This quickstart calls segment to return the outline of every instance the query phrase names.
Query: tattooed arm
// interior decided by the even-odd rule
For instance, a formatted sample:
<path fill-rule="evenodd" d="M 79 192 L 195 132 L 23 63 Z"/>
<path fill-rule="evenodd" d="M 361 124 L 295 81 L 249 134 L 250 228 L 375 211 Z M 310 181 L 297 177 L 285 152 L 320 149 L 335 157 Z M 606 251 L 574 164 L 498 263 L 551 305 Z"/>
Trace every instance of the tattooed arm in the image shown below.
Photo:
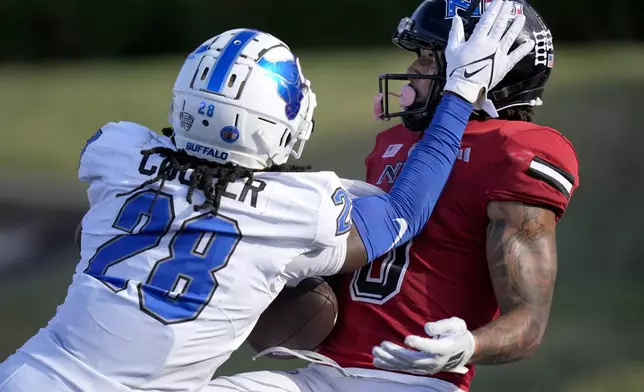
<path fill-rule="evenodd" d="M 487 229 L 487 257 L 491 278 L 500 308 L 500 317 L 493 322 L 472 332 L 476 342 L 475 351 L 469 363 L 484 364 L 497 364 L 515 361 L 526 357 L 533 353 L 539 345 L 545 330 L 549 315 L 555 282 L 557 258 L 556 252 L 555 229 L 556 221 L 554 213 L 548 209 L 515 202 L 495 201 L 488 204 L 487 211 L 490 222 Z"/>

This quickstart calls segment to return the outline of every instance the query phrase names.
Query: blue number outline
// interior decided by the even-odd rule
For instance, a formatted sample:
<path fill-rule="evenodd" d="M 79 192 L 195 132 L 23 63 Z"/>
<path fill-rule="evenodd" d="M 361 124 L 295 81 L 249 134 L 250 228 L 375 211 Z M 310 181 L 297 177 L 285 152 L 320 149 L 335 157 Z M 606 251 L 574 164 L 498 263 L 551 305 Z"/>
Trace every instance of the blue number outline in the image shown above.
<path fill-rule="evenodd" d="M 186 220 L 168 243 L 169 256 L 157 261 L 149 273 L 145 283 L 141 282 L 137 286 L 140 310 L 164 324 L 175 324 L 195 320 L 211 300 L 219 284 L 214 274 L 218 271 L 226 267 L 242 237 L 237 221 L 225 216 L 207 213 Z M 94 255 L 90 259 L 84 272 L 98 280 L 115 293 L 122 291 L 128 286 L 128 280 L 106 275 L 109 268 L 139 254 L 157 247 L 168 233 L 176 217 L 172 195 L 154 190 L 148 189 L 130 196 L 122 205 L 111 226 L 126 233 L 114 237 L 98 247 Z M 148 284 L 156 279 L 162 267 L 172 261 L 189 262 L 192 256 L 209 263 L 206 267 L 212 283 L 205 296 L 187 296 L 188 307 L 182 301 L 185 294 L 195 294 L 190 292 L 190 286 L 193 281 L 203 280 L 205 275 L 189 276 L 185 273 L 177 272 L 173 277 L 172 287 L 164 289 L 165 281 L 155 288 Z M 190 304 L 199 303 L 198 307 L 188 317 L 167 318 L 145 305 L 144 297 L 151 291 L 162 303 L 171 307 L 177 305 L 185 311 L 189 311 Z M 193 228 L 193 223 L 199 223 L 206 220 L 209 229 L 214 225 L 224 225 L 222 232 L 210 231 L 212 235 L 202 253 L 196 250 L 207 231 Z M 177 255 L 177 241 L 183 238 L 188 238 L 198 232 L 197 240 L 190 244 L 190 256 Z M 128 243 L 117 247 L 121 250 L 139 244 L 142 239 L 147 240 L 147 245 L 113 259 L 109 253 L 114 251 L 114 244 Z M 181 277 L 188 281 L 185 291 L 174 298 L 169 296 Z M 168 214 L 164 216 L 155 213 L 161 211 L 168 207 Z M 160 230 L 145 232 L 151 225 Z M 148 221 L 141 226 L 141 220 L 148 216 Z M 216 247 L 217 242 L 225 247 Z M 169 275 L 161 276 L 162 281 Z M 140 226 L 138 233 L 133 231 Z M 204 287 L 202 282 L 197 289 Z M 215 252 L 224 252 L 220 256 Z M 191 270 L 196 270 L 192 263 Z M 162 309 L 163 313 L 169 309 Z M 204 266 L 198 265 L 200 269 Z"/>
<path fill-rule="evenodd" d="M 350 213 L 352 209 L 352 201 L 348 193 L 344 188 L 338 187 L 334 192 L 331 197 L 333 202 L 335 206 L 343 206 L 343 208 L 338 216 L 336 220 L 336 231 L 335 235 L 338 236 L 345 234 L 351 230 L 352 224 L 351 220 Z"/>
<path fill-rule="evenodd" d="M 125 289 L 129 281 L 111 277 L 105 275 L 109 268 L 128 259 L 146 251 L 157 247 L 170 228 L 175 216 L 173 196 L 167 193 L 149 189 L 135 194 L 126 199 L 113 222 L 112 227 L 125 232 L 126 234 L 117 235 L 100 246 L 99 246 L 94 254 L 90 259 L 84 272 L 100 281 L 113 291 L 117 293 Z M 154 223 L 160 223 L 165 227 L 154 239 L 152 243 L 115 259 L 107 259 L 105 265 L 99 265 L 101 268 L 97 271 L 93 271 L 97 267 L 97 259 L 100 259 L 106 250 L 119 243 L 136 241 L 138 236 L 146 236 L 145 229 Z M 124 213 L 136 202 L 145 198 L 149 194 L 152 198 L 157 197 L 154 207 L 159 208 L 167 204 L 169 211 L 169 215 L 165 222 L 154 222 L 150 209 L 146 212 L 140 211 L 136 222 L 129 228 L 123 225 L 120 221 L 125 218 Z M 148 221 L 141 227 L 138 233 L 134 234 L 133 232 L 139 225 L 144 216 L 148 216 Z"/>
<path fill-rule="evenodd" d="M 205 115 L 205 113 L 204 111 L 206 107 L 206 102 L 201 101 L 203 102 L 200 103 L 200 107 L 198 111 L 199 114 Z"/>
<path fill-rule="evenodd" d="M 219 285 L 214 273 L 226 267 L 242 237 L 237 221 L 222 215 L 213 216 L 209 212 L 189 219 L 183 222 L 181 229 L 176 232 L 169 244 L 169 256 L 156 262 L 149 275 L 146 283 L 138 285 L 140 310 L 166 325 L 175 324 L 191 321 L 197 318 L 211 300 Z M 162 316 L 161 311 L 166 313 L 167 309 L 152 310 L 152 301 L 146 301 L 146 297 L 157 297 L 160 291 L 164 292 L 164 298 L 161 302 L 166 305 L 177 305 L 185 310 L 185 304 L 180 304 L 182 300 L 190 299 L 188 295 L 193 282 L 198 279 L 181 273 L 176 275 L 170 289 L 163 289 L 150 285 L 162 272 L 162 268 L 181 258 L 176 257 L 177 252 L 176 247 L 181 237 L 190 235 L 192 231 L 189 226 L 196 222 L 202 221 L 210 218 L 217 224 L 228 224 L 232 226 L 233 233 L 213 233 L 202 253 L 198 252 L 196 248 L 204 237 L 204 232 L 199 233 L 197 240 L 192 243 L 190 252 L 191 256 L 196 256 L 205 262 L 210 262 L 207 276 L 212 279 L 212 286 L 197 309 L 192 312 L 189 316 L 172 318 Z M 171 298 L 168 294 L 176 287 L 180 278 L 187 280 L 186 290 L 175 298 Z M 212 252 L 223 249 L 215 247 L 217 243 L 221 244 L 228 237 L 232 237 L 232 243 L 225 247 L 225 256 L 213 257 Z M 150 298 L 158 300 L 161 298 Z M 218 239 L 224 236 L 223 240 Z"/>

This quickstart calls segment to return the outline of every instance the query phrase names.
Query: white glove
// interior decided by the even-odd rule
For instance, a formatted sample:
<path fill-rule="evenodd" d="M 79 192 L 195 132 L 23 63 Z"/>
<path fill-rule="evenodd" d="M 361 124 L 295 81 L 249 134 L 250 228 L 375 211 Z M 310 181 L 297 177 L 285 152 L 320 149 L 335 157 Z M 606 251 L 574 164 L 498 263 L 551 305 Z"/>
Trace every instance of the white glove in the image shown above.
<path fill-rule="evenodd" d="M 535 44 L 533 40 L 527 41 L 510 53 L 508 52 L 522 30 L 525 23 L 525 16 L 521 14 L 516 16 L 507 32 L 508 23 L 512 17 L 513 6 L 511 1 L 495 0 L 485 12 L 468 40 L 464 41 L 464 29 L 462 19 L 457 14 L 453 19 L 452 26 L 445 52 L 447 67 L 447 79 L 444 90 L 452 92 L 473 103 L 475 110 L 484 110 L 492 117 L 497 118 L 498 114 L 493 104 L 487 97 L 487 92 L 497 85 L 514 66 L 523 58 L 531 52 Z"/>
<path fill-rule="evenodd" d="M 407 349 L 391 342 L 385 341 L 371 350 L 374 357 L 373 364 L 377 368 L 423 375 L 429 375 L 441 372 L 451 372 L 464 374 L 469 370 L 465 365 L 474 353 L 475 343 L 474 337 L 467 329 L 466 323 L 460 318 L 453 317 L 435 322 L 427 323 L 424 328 L 427 335 L 434 338 L 428 338 L 411 335 L 406 337 L 404 344 L 417 350 Z"/>

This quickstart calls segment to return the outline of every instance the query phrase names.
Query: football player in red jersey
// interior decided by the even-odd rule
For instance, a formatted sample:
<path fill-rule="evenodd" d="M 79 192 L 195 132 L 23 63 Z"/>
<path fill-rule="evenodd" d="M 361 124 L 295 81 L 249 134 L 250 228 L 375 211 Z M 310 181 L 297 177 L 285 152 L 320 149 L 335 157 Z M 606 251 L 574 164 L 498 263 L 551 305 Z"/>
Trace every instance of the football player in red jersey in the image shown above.
<path fill-rule="evenodd" d="M 514 3 L 514 13 L 526 15 L 524 30 L 515 45 L 528 38 L 537 40 L 535 52 L 522 60 L 488 96 L 500 115 L 493 119 L 484 113 L 473 115 L 463 138 L 461 151 L 432 217 L 421 234 L 373 264 L 346 278 L 338 290 L 340 314 L 335 330 L 319 351 L 345 367 L 376 368 L 432 376 L 468 391 L 476 364 L 499 364 L 524 359 L 539 346 L 547 324 L 556 276 L 556 224 L 563 214 L 578 183 L 578 161 L 571 143 L 556 130 L 532 122 L 534 107 L 541 105 L 541 97 L 552 68 L 554 55 L 551 32 L 534 8 L 522 0 Z M 393 38 L 395 44 L 419 55 L 404 75 L 381 75 L 384 110 L 376 109 L 381 118 L 402 117 L 402 123 L 379 134 L 373 151 L 366 159 L 368 182 L 387 190 L 392 185 L 410 150 L 429 121 L 445 75 L 441 51 L 448 21 L 460 6 L 468 7 L 469 1 L 430 0 L 424 2 L 411 17 L 402 20 Z M 389 113 L 387 85 L 390 79 L 410 79 L 409 87 L 403 89 L 402 104 L 408 106 L 400 113 Z"/>
<path fill-rule="evenodd" d="M 401 383 L 413 391 L 469 391 L 476 364 L 500 364 L 523 359 L 535 351 L 541 342 L 548 320 L 557 270 L 556 227 L 579 183 L 577 158 L 571 143 L 555 129 L 533 123 L 534 108 L 541 105 L 544 88 L 552 70 L 554 53 L 551 33 L 538 12 L 523 0 L 514 0 L 514 15 L 525 14 L 526 23 L 514 46 L 533 38 L 536 42 L 535 50 L 516 65 L 487 96 L 493 105 L 473 115 L 462 140 L 461 152 L 430 220 L 419 235 L 363 269 L 341 278 L 334 287 L 339 303 L 339 316 L 334 331 L 317 353 L 333 360 L 330 367 L 317 365 L 291 372 L 259 372 L 235 376 L 236 390 L 291 391 L 393 391 Z M 386 191 L 392 186 L 408 155 L 430 122 L 446 79 L 444 52 L 451 21 L 456 13 L 469 13 L 466 34 L 471 33 L 487 3 L 464 0 L 425 0 L 410 18 L 403 18 L 392 38 L 396 45 L 419 55 L 404 74 L 387 74 L 380 77 L 381 94 L 376 101 L 377 116 L 383 119 L 401 117 L 403 122 L 377 135 L 375 148 L 367 158 L 367 181 Z M 389 80 L 409 80 L 409 85 L 400 93 L 402 112 L 389 112 Z M 473 75 L 485 63 L 467 70 Z"/>

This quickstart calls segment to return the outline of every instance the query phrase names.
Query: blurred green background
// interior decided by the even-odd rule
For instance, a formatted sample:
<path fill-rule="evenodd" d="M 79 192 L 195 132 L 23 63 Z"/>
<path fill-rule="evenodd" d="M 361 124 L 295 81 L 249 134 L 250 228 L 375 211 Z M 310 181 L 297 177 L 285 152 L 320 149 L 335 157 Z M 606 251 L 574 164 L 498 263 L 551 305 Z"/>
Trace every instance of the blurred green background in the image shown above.
<path fill-rule="evenodd" d="M 363 178 L 363 160 L 373 147 L 376 133 L 391 125 L 373 120 L 371 106 L 379 72 L 402 72 L 414 56 L 390 46 L 389 37 L 400 18 L 412 12 L 418 1 L 355 0 L 300 3 L 293 0 L 255 1 L 222 4 L 214 1 L 160 1 L 0 0 L 0 15 L 7 16 L 0 26 L 0 137 L 0 315 L 0 360 L 11 354 L 51 318 L 64 296 L 78 258 L 73 243 L 74 230 L 87 206 L 83 185 L 76 178 L 79 152 L 88 137 L 108 121 L 129 120 L 160 130 L 166 123 L 172 83 L 186 55 L 206 39 L 226 29 L 241 26 L 263 28 L 292 44 L 318 96 L 317 127 L 302 159 L 320 169 L 336 170 L 343 177 Z M 554 31 L 556 52 L 555 69 L 537 117 L 540 123 L 559 129 L 574 143 L 580 159 L 581 185 L 559 227 L 560 269 L 551 319 L 542 347 L 535 356 L 518 364 L 479 368 L 472 391 L 551 391 L 555 392 L 644 391 L 644 306 L 642 233 L 638 219 L 644 218 L 641 150 L 644 138 L 639 121 L 644 83 L 644 30 L 636 15 L 640 6 L 631 1 L 589 6 L 574 1 L 534 2 Z M 285 368 L 302 364 L 291 361 L 250 360 L 251 352 L 244 347 L 217 374 L 226 374 L 260 368 Z"/>

